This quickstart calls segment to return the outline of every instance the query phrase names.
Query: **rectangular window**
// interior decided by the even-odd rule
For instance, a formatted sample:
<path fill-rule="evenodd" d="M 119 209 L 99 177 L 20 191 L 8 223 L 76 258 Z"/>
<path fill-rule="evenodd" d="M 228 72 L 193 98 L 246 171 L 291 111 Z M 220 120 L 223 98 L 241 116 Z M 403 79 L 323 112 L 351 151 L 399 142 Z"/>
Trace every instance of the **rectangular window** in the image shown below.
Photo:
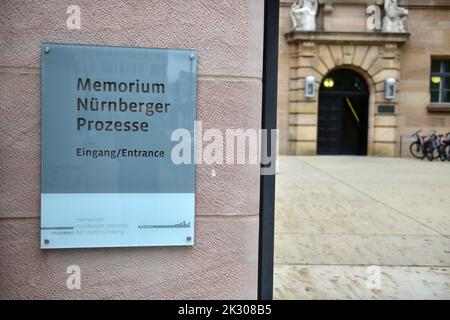
<path fill-rule="evenodd" d="M 450 59 L 432 59 L 431 65 L 430 88 L 430 95 L 432 103 L 450 103 Z"/>

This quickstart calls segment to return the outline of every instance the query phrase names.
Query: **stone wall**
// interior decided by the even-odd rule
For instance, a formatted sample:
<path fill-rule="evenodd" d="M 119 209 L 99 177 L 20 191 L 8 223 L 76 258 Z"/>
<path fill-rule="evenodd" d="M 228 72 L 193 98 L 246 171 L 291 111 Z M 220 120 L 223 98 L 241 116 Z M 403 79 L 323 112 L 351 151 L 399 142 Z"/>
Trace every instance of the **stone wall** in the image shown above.
<path fill-rule="evenodd" d="M 430 103 L 429 85 L 430 81 L 431 57 L 442 57 L 450 59 L 450 3 L 447 9 L 442 8 L 439 10 L 429 10 L 411 9 L 408 23 L 411 35 L 409 41 L 406 42 L 403 49 L 401 71 L 401 76 L 399 84 L 398 111 L 398 142 L 401 135 L 409 135 L 422 127 L 424 134 L 429 134 L 433 129 L 443 133 L 450 131 L 450 112 L 431 112 L 427 110 Z M 403 155 L 407 155 L 408 139 L 403 145 Z"/>
<path fill-rule="evenodd" d="M 236 298 L 251 299 L 257 296 L 258 213 L 259 209 L 259 167 L 238 165 L 209 167 L 203 164 L 196 167 L 196 245 L 192 248 L 178 247 L 102 249 L 39 250 L 40 181 L 40 42 L 49 42 L 169 48 L 194 48 L 198 50 L 199 67 L 197 119 L 203 121 L 203 128 L 259 128 L 261 121 L 261 91 L 264 9 L 261 0 L 211 1 L 140 1 L 136 0 L 78 1 L 81 11 L 81 30 L 68 30 L 66 26 L 67 8 L 73 1 L 2 0 L 0 6 L 0 192 L 0 298 L 132 298 L 143 299 Z M 66 287 L 66 267 L 74 264 L 81 266 L 82 290 L 69 291 Z M 213 177 L 211 173 L 213 168 L 217 174 Z"/>
<path fill-rule="evenodd" d="M 289 60 L 289 47 L 284 35 L 292 30 L 292 24 L 290 16 L 290 4 L 283 0 L 280 3 L 280 8 L 279 19 L 280 23 L 279 28 L 279 44 L 278 67 L 278 88 L 277 111 L 277 127 L 279 130 L 279 153 L 285 155 L 290 154 L 289 143 L 290 138 L 288 125 L 289 121 L 289 76 L 288 78 L 290 61 Z"/>

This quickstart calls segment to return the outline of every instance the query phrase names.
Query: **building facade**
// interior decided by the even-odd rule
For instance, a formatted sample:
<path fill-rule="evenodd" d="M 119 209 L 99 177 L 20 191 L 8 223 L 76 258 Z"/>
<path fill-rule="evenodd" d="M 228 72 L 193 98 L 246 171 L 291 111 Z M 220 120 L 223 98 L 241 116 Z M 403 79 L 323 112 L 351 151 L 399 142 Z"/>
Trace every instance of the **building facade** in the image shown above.
<path fill-rule="evenodd" d="M 450 1 L 446 0 L 377 0 L 318 0 L 315 12 L 314 20 L 294 29 L 292 13 L 293 1 L 282 1 L 280 15 L 280 40 L 278 102 L 278 127 L 280 131 L 280 153 L 296 155 L 337 154 L 349 154 L 387 156 L 407 155 L 408 148 L 407 136 L 419 129 L 426 135 L 435 130 L 441 133 L 450 132 L 450 6 Z M 294 8 L 299 9 L 317 1 L 305 0 L 305 4 L 295 1 Z M 312 27 L 307 24 L 316 22 Z"/>

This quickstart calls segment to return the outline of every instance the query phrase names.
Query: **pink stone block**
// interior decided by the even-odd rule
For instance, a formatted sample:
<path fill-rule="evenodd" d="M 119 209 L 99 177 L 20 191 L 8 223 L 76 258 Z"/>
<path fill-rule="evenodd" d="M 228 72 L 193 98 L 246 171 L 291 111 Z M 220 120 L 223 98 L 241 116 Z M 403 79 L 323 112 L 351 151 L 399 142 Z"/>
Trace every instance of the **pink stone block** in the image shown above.
<path fill-rule="evenodd" d="M 21 217 L 39 217 L 40 203 L 40 153 L 39 146 L 25 148 L 24 147 L 0 147 L 0 218 Z"/>
<path fill-rule="evenodd" d="M 67 28 L 66 21 L 69 16 L 66 12 L 68 5 L 76 4 L 70 0 L 35 1 L 31 0 L 18 1 L 12 0 L 2 0 L 0 6 L 0 65 L 16 65 L 39 66 L 40 57 L 39 44 L 46 42 L 169 48 L 193 48 L 199 50 L 199 72 L 203 74 L 221 74 L 241 76 L 261 77 L 263 34 L 263 2 L 259 0 L 214 1 L 194 0 L 186 2 L 182 0 L 164 1 L 119 0 L 101 1 L 80 0 L 76 2 L 81 10 L 81 30 L 71 30 Z"/>
<path fill-rule="evenodd" d="M 40 77 L 38 73 L 32 74 L 22 74 L 6 72 L 1 74 L 0 89 L 0 95 L 1 99 L 0 108 L 0 148 L 11 146 L 26 148 L 38 148 L 40 141 Z M 18 70 L 11 70 L 17 73 Z"/>
<path fill-rule="evenodd" d="M 0 247 L 0 299 L 168 299 L 256 299 L 257 287 L 258 217 L 249 217 L 226 219 L 216 217 L 198 218 L 196 225 L 196 242 L 194 247 L 165 247 L 51 250 L 39 250 L 39 219 L 0 220 L 0 239 L 2 243 Z M 66 271 L 69 265 L 78 265 L 81 270 L 81 290 L 69 290 L 66 286 L 68 275 Z"/>
<path fill-rule="evenodd" d="M 261 100 L 262 92 L 262 83 L 259 81 L 239 81 L 209 80 L 201 79 L 198 84 L 197 119 L 202 121 L 204 129 L 213 128 L 225 129 L 232 128 L 255 128 L 257 129 L 261 127 L 261 118 L 262 104 Z"/>
<path fill-rule="evenodd" d="M 197 181 L 196 186 L 197 190 L 196 203 L 196 214 L 205 215 L 249 215 L 258 214 L 259 208 L 259 185 L 260 181 L 259 170 L 259 165 L 201 165 L 197 166 L 196 177 Z"/>
<path fill-rule="evenodd" d="M 259 193 L 260 169 L 258 164 L 226 164 L 224 158 L 224 163 L 209 165 L 205 163 L 198 165 L 196 180 L 197 193 L 196 210 L 197 214 L 223 214 L 227 215 L 246 214 L 257 214 L 259 210 Z M 261 125 L 261 84 L 256 81 L 212 81 L 208 80 L 199 82 L 199 91 L 197 117 L 202 123 L 203 131 L 213 128 L 221 131 L 224 143 L 226 140 L 226 129 L 259 129 Z M 203 152 L 209 143 L 203 142 Z M 222 152 L 225 158 L 226 154 L 225 146 Z"/>

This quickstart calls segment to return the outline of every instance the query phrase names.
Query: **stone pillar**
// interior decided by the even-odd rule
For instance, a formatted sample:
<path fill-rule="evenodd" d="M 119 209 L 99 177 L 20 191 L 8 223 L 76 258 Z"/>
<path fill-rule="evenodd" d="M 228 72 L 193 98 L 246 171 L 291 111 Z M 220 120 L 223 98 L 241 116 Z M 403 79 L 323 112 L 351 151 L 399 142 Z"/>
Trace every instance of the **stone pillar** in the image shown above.
<path fill-rule="evenodd" d="M 378 58 L 368 71 L 374 75 L 373 80 L 375 83 L 375 109 L 372 113 L 374 116 L 372 123 L 374 129 L 373 138 L 373 144 L 369 148 L 370 154 L 381 156 L 397 156 L 398 145 L 397 138 L 397 99 L 390 101 L 385 99 L 385 80 L 388 78 L 394 78 L 398 82 L 400 79 L 400 56 L 397 44 L 390 43 L 378 47 L 377 57 Z M 392 114 L 379 113 L 378 105 L 393 105 L 396 111 Z M 398 91 L 396 95 L 398 96 Z"/>
<path fill-rule="evenodd" d="M 196 166 L 196 243 L 193 248 L 181 247 L 51 250 L 45 251 L 39 250 L 40 205 L 40 42 L 52 42 L 103 45 L 197 49 L 199 62 L 197 119 L 203 121 L 203 129 L 260 128 L 261 118 L 262 68 L 264 9 L 261 0 L 211 1 L 142 1 L 134 0 L 76 1 L 81 10 L 81 30 L 68 30 L 66 10 L 74 1 L 26 1 L 2 0 L 0 6 L 0 98 L 0 173 L 0 298 L 71 298 L 191 299 L 253 299 L 257 298 L 259 185 L 259 165 Z M 66 268 L 71 265 L 79 265 L 81 269 L 81 290 L 68 291 Z"/>
<path fill-rule="evenodd" d="M 290 154 L 298 155 L 311 155 L 316 154 L 317 138 L 317 127 L 318 99 L 317 95 L 313 98 L 309 98 L 305 97 L 305 78 L 309 76 L 314 76 L 316 80 L 316 89 L 319 87 L 322 74 L 314 68 L 317 63 L 317 48 L 314 42 L 303 42 L 290 46 L 290 57 L 291 61 L 290 68 L 289 109 Z"/>

